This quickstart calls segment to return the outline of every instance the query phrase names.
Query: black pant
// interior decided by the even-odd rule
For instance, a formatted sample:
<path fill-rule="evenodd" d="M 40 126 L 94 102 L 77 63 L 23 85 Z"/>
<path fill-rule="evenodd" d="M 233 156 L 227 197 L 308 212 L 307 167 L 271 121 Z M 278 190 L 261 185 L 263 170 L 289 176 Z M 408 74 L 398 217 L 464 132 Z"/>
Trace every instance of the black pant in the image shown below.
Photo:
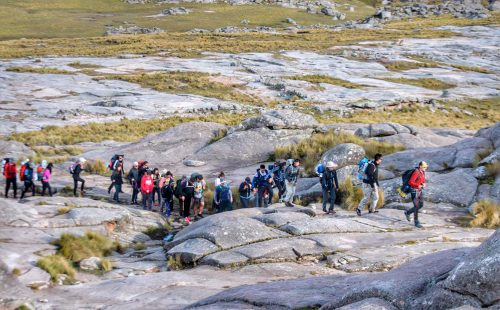
<path fill-rule="evenodd" d="M 190 196 L 185 196 L 185 199 L 183 203 L 183 217 L 189 217 L 190 215 L 190 210 L 192 197 Z"/>
<path fill-rule="evenodd" d="M 277 180 L 276 185 L 278 189 L 278 195 L 279 199 L 281 199 L 285 192 L 285 186 L 284 181 L 278 181 Z"/>
<path fill-rule="evenodd" d="M 414 213 L 414 218 L 415 224 L 419 224 L 418 215 L 419 210 L 423 208 L 424 200 L 423 202 L 424 198 L 423 191 L 417 192 L 419 191 L 412 190 L 411 192 L 411 196 L 413 204 L 413 208 L 407 211 L 408 216 L 409 215 L 413 213 Z"/>
<path fill-rule="evenodd" d="M 51 188 L 49 182 L 46 182 L 42 181 L 42 196 L 46 195 L 45 194 L 45 192 L 48 188 L 49 197 L 50 195 L 52 198 L 52 193 Z"/>
<path fill-rule="evenodd" d="M 32 193 L 32 196 L 35 196 L 35 186 L 33 182 L 31 181 L 24 181 L 24 186 L 23 190 L 21 194 L 21 200 L 25 195 L 27 191 L 31 189 Z"/>
<path fill-rule="evenodd" d="M 119 194 L 121 191 L 122 184 L 114 183 L 115 191 L 113 200 L 117 201 L 118 203 L 119 199 Z"/>
<path fill-rule="evenodd" d="M 272 185 L 269 185 L 268 189 L 269 197 L 268 204 L 272 204 L 273 194 L 274 196 L 274 191 Z"/>
<path fill-rule="evenodd" d="M 115 183 L 113 180 L 112 182 L 109 186 L 108 189 L 108 193 L 110 193 L 110 192 L 113 187 L 114 185 L 115 187 Z"/>
<path fill-rule="evenodd" d="M 12 183 L 14 194 L 14 198 L 17 198 L 17 180 L 15 176 L 14 178 L 10 178 L 6 179 L 5 197 L 7 198 L 8 197 L 8 193 L 11 185 Z"/>
<path fill-rule="evenodd" d="M 268 206 L 268 200 L 264 197 L 264 193 L 266 190 L 267 188 L 269 194 L 270 192 L 269 188 L 272 186 L 266 185 L 262 185 L 258 187 L 258 192 L 257 207 L 261 207 L 263 201 L 264 205 L 264 207 L 267 208 Z"/>
<path fill-rule="evenodd" d="M 323 199 L 323 209 L 325 212 L 328 201 L 330 202 L 330 206 L 328 210 L 333 211 L 336 198 L 336 191 L 334 187 L 333 186 L 331 187 L 322 189 Z"/>
<path fill-rule="evenodd" d="M 138 186 L 137 188 L 137 183 L 134 181 L 132 181 L 132 187 L 133 189 L 131 202 L 133 203 L 137 203 L 137 199 L 139 191 Z"/>
<path fill-rule="evenodd" d="M 250 198 L 244 198 L 240 196 L 240 201 L 243 209 L 244 208 L 248 208 L 249 206 Z"/>
<path fill-rule="evenodd" d="M 74 196 L 76 196 L 77 188 L 78 186 L 78 182 L 81 182 L 81 190 L 83 193 L 84 189 L 85 180 L 83 179 L 79 176 L 78 177 L 74 177 L 74 188 L 73 193 L 74 191 Z"/>
<path fill-rule="evenodd" d="M 141 193 L 142 197 L 142 205 L 144 210 L 152 210 L 152 206 L 151 193 L 145 193 L 143 192 Z"/>
<path fill-rule="evenodd" d="M 153 188 L 152 197 L 152 202 L 155 203 L 155 194 L 157 194 L 158 199 L 158 203 L 162 202 L 161 201 L 161 195 L 160 188 L 155 188 L 157 187 Z"/>

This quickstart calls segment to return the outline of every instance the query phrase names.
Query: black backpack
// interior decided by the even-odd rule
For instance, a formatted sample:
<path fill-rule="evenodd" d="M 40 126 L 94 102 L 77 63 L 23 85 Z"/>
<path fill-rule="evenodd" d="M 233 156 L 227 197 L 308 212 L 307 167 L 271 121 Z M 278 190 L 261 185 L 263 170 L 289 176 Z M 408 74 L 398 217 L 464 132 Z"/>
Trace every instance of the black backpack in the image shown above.
<path fill-rule="evenodd" d="M 182 183 L 183 179 L 180 179 L 176 181 L 176 187 L 174 193 L 175 197 L 178 198 L 182 196 Z"/>
<path fill-rule="evenodd" d="M 406 193 L 408 193 L 411 189 L 410 185 L 408 184 L 410 179 L 412 175 L 418 168 L 411 168 L 413 169 L 406 170 L 402 175 L 402 183 L 401 190 Z"/>

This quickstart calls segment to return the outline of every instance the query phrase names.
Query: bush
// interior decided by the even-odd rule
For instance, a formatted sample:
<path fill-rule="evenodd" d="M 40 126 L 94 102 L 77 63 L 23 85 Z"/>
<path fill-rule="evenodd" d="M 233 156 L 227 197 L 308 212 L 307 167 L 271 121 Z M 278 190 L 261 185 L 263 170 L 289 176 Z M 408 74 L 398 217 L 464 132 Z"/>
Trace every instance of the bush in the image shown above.
<path fill-rule="evenodd" d="M 139 251 L 145 250 L 147 247 L 145 243 L 141 242 L 137 242 L 136 244 L 135 242 L 133 246 L 134 250 Z"/>
<path fill-rule="evenodd" d="M 94 161 L 90 160 L 85 163 L 84 170 L 88 173 L 92 174 L 96 174 L 106 176 L 110 176 L 111 172 L 105 163 L 101 160 L 96 160 Z"/>
<path fill-rule="evenodd" d="M 310 175 L 314 174 L 314 168 L 321 158 L 322 155 L 331 148 L 338 144 L 345 143 L 354 143 L 362 146 L 365 150 L 367 156 L 372 157 L 377 153 L 381 153 L 387 155 L 399 151 L 404 150 L 404 146 L 400 145 L 361 138 L 357 136 L 342 132 L 330 131 L 326 133 L 320 133 L 314 134 L 311 138 L 305 139 L 296 144 L 276 148 L 270 159 L 273 161 L 282 158 L 297 158 L 301 160 L 301 164 L 304 168 L 306 174 Z"/>
<path fill-rule="evenodd" d="M 470 227 L 480 227 L 492 229 L 496 229 L 500 228 L 500 204 L 493 202 L 489 200 L 481 200 L 474 206 L 473 211 L 474 218 L 470 222 Z"/>
<path fill-rule="evenodd" d="M 51 276 L 52 281 L 56 281 L 59 274 L 66 274 L 69 280 L 73 281 L 76 274 L 76 271 L 71 262 L 66 258 L 58 254 L 54 254 L 56 255 L 52 255 L 40 258 L 37 262 L 37 266 L 42 269 L 48 272 Z"/>
<path fill-rule="evenodd" d="M 363 192 L 361 186 L 355 186 L 350 177 L 348 177 L 345 181 L 340 183 L 339 188 L 341 199 L 341 203 L 342 207 L 348 210 L 355 210 L 358 206 L 363 197 Z M 385 202 L 384 193 L 380 187 L 378 190 L 379 195 L 379 199 L 377 203 L 376 208 L 378 209 L 383 207 Z M 369 205 L 371 201 L 366 204 Z"/>
<path fill-rule="evenodd" d="M 167 267 L 171 270 L 178 270 L 182 269 L 183 265 L 181 259 L 181 255 L 175 255 L 175 259 L 173 256 L 169 256 L 167 262 Z"/>
<path fill-rule="evenodd" d="M 102 235 L 94 232 L 89 231 L 83 236 L 79 237 L 69 234 L 62 234 L 59 240 L 52 243 L 59 247 L 58 254 L 59 254 L 73 262 L 78 262 L 86 258 L 94 256 L 101 257 L 109 255 L 112 251 L 116 249 L 116 244 Z"/>
<path fill-rule="evenodd" d="M 105 258 L 101 258 L 101 269 L 103 272 L 107 272 L 112 270 L 112 264 L 110 260 Z"/>

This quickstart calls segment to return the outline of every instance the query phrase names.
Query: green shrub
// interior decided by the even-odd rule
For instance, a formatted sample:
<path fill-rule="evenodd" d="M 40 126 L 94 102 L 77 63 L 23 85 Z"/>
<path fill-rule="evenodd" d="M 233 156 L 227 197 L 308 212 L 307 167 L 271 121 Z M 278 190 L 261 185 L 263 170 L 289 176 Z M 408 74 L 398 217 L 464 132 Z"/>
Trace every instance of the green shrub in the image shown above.
<path fill-rule="evenodd" d="M 69 234 L 62 234 L 60 238 L 52 243 L 59 247 L 58 254 L 59 254 L 73 262 L 78 262 L 86 258 L 94 256 L 101 257 L 109 255 L 112 251 L 116 249 L 116 244 L 102 235 L 95 232 L 88 231 L 85 235 L 80 237 Z"/>
<path fill-rule="evenodd" d="M 474 206 L 473 211 L 474 218 L 470 222 L 470 227 L 480 227 L 492 229 L 496 229 L 500 228 L 500 204 L 493 202 L 489 200 L 481 200 Z"/>
<path fill-rule="evenodd" d="M 101 258 L 101 269 L 103 272 L 107 272 L 112 270 L 112 264 L 110 260 L 106 258 Z"/>
<path fill-rule="evenodd" d="M 325 75 L 299 75 L 295 76 L 292 76 L 284 77 L 285 79 L 296 80 L 301 80 L 316 84 L 325 83 L 351 89 L 364 87 L 363 86 L 363 85 L 352 83 L 348 81 L 332 77 Z"/>
<path fill-rule="evenodd" d="M 56 255 L 52 255 L 40 258 L 37 262 L 37 266 L 42 269 L 48 272 L 51 276 L 52 281 L 56 281 L 59 274 L 66 274 L 69 280 L 73 281 L 76 275 L 76 271 L 71 262 L 66 258 L 58 254 L 54 254 Z"/>
<path fill-rule="evenodd" d="M 110 176 L 111 172 L 105 163 L 101 160 L 90 160 L 85 163 L 84 167 L 84 171 L 91 174 L 96 174 L 104 176 Z"/>
<path fill-rule="evenodd" d="M 358 206 L 363 197 L 363 192 L 361 186 L 355 186 L 350 177 L 348 177 L 345 181 L 340 183 L 339 187 L 339 191 L 341 196 L 341 203 L 342 207 L 346 209 L 351 211 L 355 210 Z M 379 195 L 379 199 L 377 203 L 376 208 L 378 209 L 383 207 L 385 203 L 384 192 L 380 187 L 378 190 Z M 368 200 L 367 206 L 370 204 L 371 200 Z"/>
<path fill-rule="evenodd" d="M 326 133 L 319 133 L 315 134 L 310 138 L 302 140 L 298 143 L 276 148 L 270 159 L 273 160 L 284 158 L 297 158 L 301 160 L 301 164 L 304 169 L 306 174 L 311 175 L 314 173 L 314 168 L 321 158 L 323 154 L 331 148 L 338 144 L 345 143 L 354 143 L 362 146 L 365 150 L 367 156 L 371 157 L 378 153 L 386 155 L 399 151 L 404 150 L 404 146 L 390 143 L 361 138 L 351 134 L 340 132 L 330 131 Z"/>
<path fill-rule="evenodd" d="M 136 244 L 135 242 L 133 246 L 134 250 L 139 251 L 145 250 L 147 247 L 145 243 L 141 242 L 137 242 Z"/>
<path fill-rule="evenodd" d="M 13 268 L 12 271 L 12 275 L 16 276 L 16 277 L 21 275 L 22 272 L 21 269 L 17 268 Z"/>
<path fill-rule="evenodd" d="M 452 88 L 456 86 L 456 85 L 448 83 L 432 78 L 421 78 L 417 79 L 399 78 L 386 78 L 382 79 L 384 80 L 395 83 L 402 84 L 406 84 L 419 87 L 435 90 L 444 90 Z"/>

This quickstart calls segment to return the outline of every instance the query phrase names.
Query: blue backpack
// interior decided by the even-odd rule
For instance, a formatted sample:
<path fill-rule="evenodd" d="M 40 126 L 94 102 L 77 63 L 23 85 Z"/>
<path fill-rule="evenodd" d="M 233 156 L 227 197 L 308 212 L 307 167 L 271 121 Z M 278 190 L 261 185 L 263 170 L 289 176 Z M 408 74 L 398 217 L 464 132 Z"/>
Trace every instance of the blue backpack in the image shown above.
<path fill-rule="evenodd" d="M 370 162 L 368 158 L 366 157 L 365 157 L 359 161 L 358 166 L 358 172 L 357 176 L 359 181 L 361 181 L 364 179 L 366 179 L 366 170 Z"/>
<path fill-rule="evenodd" d="M 229 186 L 221 186 L 220 197 L 220 201 L 223 202 L 227 202 L 231 200 L 230 197 L 230 190 Z"/>
<path fill-rule="evenodd" d="M 324 165 L 321 163 L 319 163 L 315 168 L 315 172 L 318 176 L 322 175 L 325 171 Z"/>

